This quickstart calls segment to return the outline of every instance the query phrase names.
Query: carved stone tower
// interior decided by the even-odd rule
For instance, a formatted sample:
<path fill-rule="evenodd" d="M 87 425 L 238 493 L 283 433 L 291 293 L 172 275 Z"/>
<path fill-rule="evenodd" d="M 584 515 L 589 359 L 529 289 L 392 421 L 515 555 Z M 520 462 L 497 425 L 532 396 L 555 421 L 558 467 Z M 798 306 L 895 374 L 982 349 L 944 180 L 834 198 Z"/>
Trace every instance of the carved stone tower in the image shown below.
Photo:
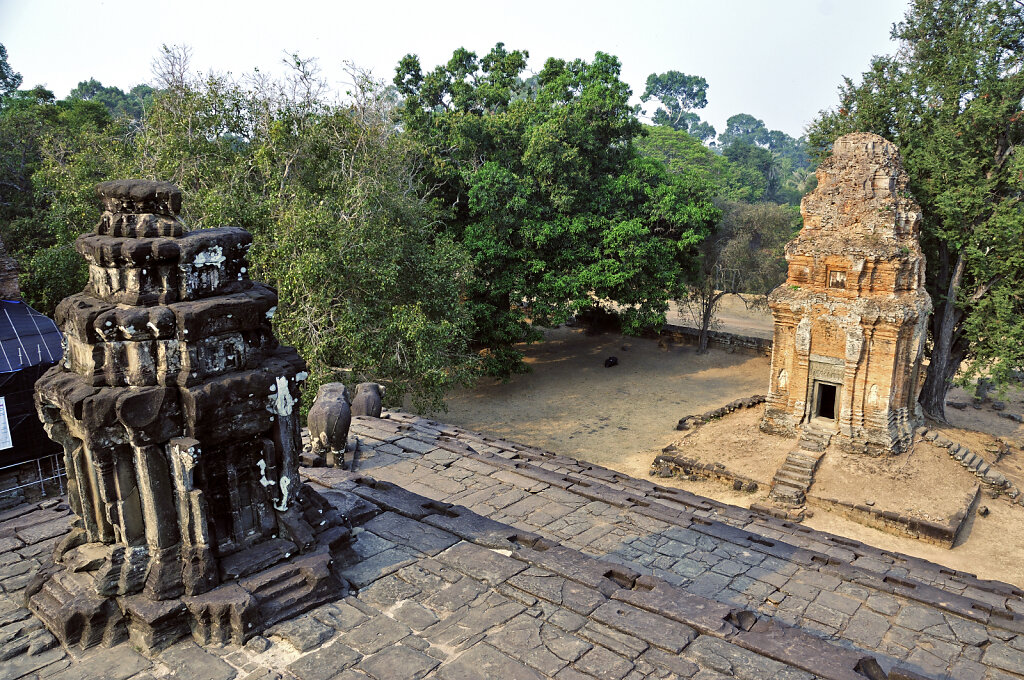
<path fill-rule="evenodd" d="M 796 239 L 787 245 L 788 279 L 768 296 L 775 324 L 769 390 L 762 430 L 792 434 L 797 430 L 817 429 L 834 435 L 845 449 L 875 454 L 903 451 L 909 444 L 920 413 L 917 401 L 922 380 L 921 364 L 931 300 L 924 288 L 925 262 L 918 240 L 920 208 L 907 193 L 908 180 L 895 145 L 872 133 L 852 133 L 836 140 L 832 155 L 817 169 L 818 187 L 802 200 L 803 227 Z"/>
<path fill-rule="evenodd" d="M 245 257 L 252 236 L 242 229 L 224 228 L 187 232 L 176 216 L 181 204 L 181 192 L 169 183 L 129 180 L 103 183 L 98 188 L 105 210 L 95 232 L 78 238 L 77 249 L 89 263 L 89 287 L 59 303 L 56 318 L 66 337 L 66 358 L 37 381 L 37 410 L 50 436 L 65 447 L 69 506 L 78 517 L 71 533 L 56 547 L 53 566 L 45 567 L 27 590 L 28 605 L 66 645 L 84 648 L 98 643 L 112 644 L 128 634 L 137 646 L 155 649 L 191 631 L 198 640 L 244 639 L 267 626 L 344 593 L 345 583 L 336 575 L 334 559 L 345 553 L 352 537 L 346 520 L 299 478 L 299 390 L 306 368 L 294 349 L 277 344 L 269 324 L 278 300 L 275 291 L 250 281 Z"/>

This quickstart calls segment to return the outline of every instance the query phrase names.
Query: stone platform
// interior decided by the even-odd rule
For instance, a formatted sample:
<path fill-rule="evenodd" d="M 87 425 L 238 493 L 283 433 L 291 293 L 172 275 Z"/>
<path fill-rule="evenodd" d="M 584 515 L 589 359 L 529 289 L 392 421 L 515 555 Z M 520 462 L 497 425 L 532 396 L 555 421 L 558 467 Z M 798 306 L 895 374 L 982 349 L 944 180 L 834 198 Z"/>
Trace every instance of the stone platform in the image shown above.
<path fill-rule="evenodd" d="M 376 515 L 357 528 L 353 548 L 361 559 L 343 571 L 356 592 L 272 627 L 242 645 L 180 642 L 149 658 L 124 643 L 105 649 L 67 651 L 19 604 L 38 563 L 67 532 L 72 515 L 60 500 L 13 509 L 0 517 L 0 678 L 173 678 L 244 679 L 559 678 L 813 679 L 1024 678 L 1024 592 L 1016 588 L 702 498 L 585 463 L 394 412 L 384 419 L 354 418 L 351 434 L 359 440 L 355 472 L 316 467 L 302 470 L 327 501 L 350 505 L 351 492 L 371 503 Z"/>

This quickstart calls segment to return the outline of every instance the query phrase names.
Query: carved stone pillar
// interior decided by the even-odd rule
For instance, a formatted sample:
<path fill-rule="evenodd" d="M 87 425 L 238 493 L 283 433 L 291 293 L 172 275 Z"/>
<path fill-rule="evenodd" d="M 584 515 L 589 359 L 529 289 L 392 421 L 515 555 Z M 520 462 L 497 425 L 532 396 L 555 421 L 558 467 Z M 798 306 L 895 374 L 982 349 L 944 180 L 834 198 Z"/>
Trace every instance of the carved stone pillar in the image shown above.
<path fill-rule="evenodd" d="M 95 232 L 80 237 L 75 246 L 89 263 L 89 286 L 58 304 L 56 319 L 68 339 L 65 359 L 37 382 L 36 405 L 50 435 L 64 446 L 69 474 L 69 503 L 81 520 L 55 551 L 55 563 L 43 569 L 27 591 L 28 605 L 66 644 L 83 646 L 122 639 L 126 633 L 140 646 L 160 647 L 191 629 L 198 639 L 244 639 L 280 619 L 344 593 L 346 586 L 332 568 L 352 540 L 347 522 L 299 478 L 299 399 L 306 366 L 294 349 L 278 345 L 270 325 L 277 302 L 276 292 L 250 280 L 246 253 L 253 240 L 248 232 L 233 227 L 189 232 L 176 217 L 181 205 L 180 191 L 169 183 L 131 180 L 102 183 L 98 188 L 105 210 Z M 270 572 L 276 580 L 288 572 L 301 594 L 264 587 Z M 288 604 L 275 619 L 273 598 L 285 597 Z"/>

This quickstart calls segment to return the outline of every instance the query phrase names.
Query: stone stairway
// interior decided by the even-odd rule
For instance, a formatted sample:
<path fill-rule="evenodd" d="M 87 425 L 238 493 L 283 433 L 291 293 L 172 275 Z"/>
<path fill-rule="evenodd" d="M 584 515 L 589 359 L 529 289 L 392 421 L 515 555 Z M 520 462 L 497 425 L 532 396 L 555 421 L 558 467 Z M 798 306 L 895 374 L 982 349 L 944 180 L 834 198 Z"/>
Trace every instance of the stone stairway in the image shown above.
<path fill-rule="evenodd" d="M 805 430 L 799 439 L 798 448 L 790 452 L 782 466 L 776 473 L 773 479 L 769 497 L 776 510 L 767 507 L 759 508 L 770 513 L 798 521 L 803 520 L 803 511 L 806 501 L 806 494 L 813 483 L 814 472 L 831 440 L 832 434 L 816 430 Z"/>
<path fill-rule="evenodd" d="M 812 452 L 823 452 L 828 446 L 832 437 L 832 433 L 816 430 L 807 429 L 802 432 L 798 445 L 800 449 Z"/>
<path fill-rule="evenodd" d="M 790 452 L 781 468 L 775 474 L 769 496 L 773 501 L 791 508 L 797 508 L 803 506 L 805 502 L 805 495 L 812 484 L 814 471 L 820 459 L 820 455 L 816 456 L 805 450 L 798 449 Z"/>

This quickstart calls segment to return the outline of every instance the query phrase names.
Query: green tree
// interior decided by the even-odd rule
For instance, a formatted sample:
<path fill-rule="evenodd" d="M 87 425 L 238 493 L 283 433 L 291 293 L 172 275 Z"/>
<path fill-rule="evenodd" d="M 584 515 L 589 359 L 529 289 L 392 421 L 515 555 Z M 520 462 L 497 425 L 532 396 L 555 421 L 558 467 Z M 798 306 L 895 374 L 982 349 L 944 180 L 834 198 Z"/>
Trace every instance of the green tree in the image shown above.
<path fill-rule="evenodd" d="M 467 256 L 451 239 L 433 229 L 438 218 L 414 172 L 422 162 L 420 150 L 400 133 L 393 117 L 393 99 L 382 85 L 355 71 L 352 95 L 342 104 L 330 101 L 312 63 L 295 57 L 293 76 L 282 82 L 260 76 L 239 80 L 213 74 L 202 79 L 188 71 L 187 53 L 167 48 L 159 63 L 160 89 L 138 126 L 124 116 L 96 134 L 79 134 L 68 144 L 55 139 L 43 145 L 43 162 L 32 178 L 38 192 L 47 198 L 47 223 L 65 225 L 69 241 L 95 223 L 97 206 L 93 188 L 98 180 L 121 177 L 152 177 L 176 182 L 185 194 L 183 220 L 193 229 L 231 224 L 252 230 L 255 242 L 250 254 L 254 277 L 276 287 L 281 298 L 273 322 L 281 340 L 295 346 L 310 365 L 309 391 L 328 380 L 375 380 L 388 384 L 387 401 L 397 405 L 407 396 L 417 409 L 440 409 L 445 390 L 469 378 L 472 356 L 467 349 L 468 315 L 461 301 L 471 272 Z M 82 271 L 81 258 L 62 263 L 56 245 L 39 251 L 41 259 L 34 273 Z M 72 106 L 93 106 L 109 117 L 102 103 L 72 99 Z"/>
<path fill-rule="evenodd" d="M 709 336 L 722 299 L 727 295 L 737 295 L 749 307 L 766 307 L 768 293 L 786 279 L 785 245 L 798 229 L 799 213 L 793 207 L 764 203 L 751 204 L 725 201 L 721 206 L 722 216 L 713 233 L 699 245 L 700 259 L 697 270 L 687 286 L 687 296 L 679 301 L 680 307 L 688 310 L 695 325 L 700 329 L 698 353 L 707 352 Z"/>
<path fill-rule="evenodd" d="M 402 123 L 430 152 L 423 176 L 447 214 L 447 231 L 471 253 L 476 277 L 466 293 L 475 322 L 474 342 L 485 358 L 485 371 L 500 376 L 523 368 L 516 343 L 540 337 L 534 326 L 561 323 L 570 315 L 597 302 L 617 307 L 627 332 L 663 322 L 668 300 L 682 285 L 684 269 L 693 249 L 718 215 L 710 199 L 714 188 L 702 177 L 668 174 L 662 165 L 640 156 L 634 142 L 643 129 L 628 101 L 631 90 L 619 79 L 620 65 L 615 57 L 598 52 L 593 61 L 549 59 L 534 82 L 522 81 L 527 54 L 497 45 L 483 59 L 464 49 L 456 50 L 449 62 L 425 74 L 416 55 L 408 55 L 399 63 L 394 81 L 404 99 Z"/>
<path fill-rule="evenodd" d="M 144 84 L 135 85 L 127 94 L 115 86 L 106 86 L 91 77 L 88 81 L 81 81 L 69 94 L 68 98 L 73 100 L 77 99 L 97 102 L 103 105 L 112 117 L 127 116 L 136 120 L 141 120 L 146 107 L 150 105 L 155 91 L 152 86 Z"/>
<path fill-rule="evenodd" d="M 0 42 L 0 98 L 19 88 L 22 82 L 22 77 L 19 73 L 15 72 L 8 62 L 8 54 L 5 46 Z"/>
<path fill-rule="evenodd" d="M 874 131 L 897 144 L 910 179 L 910 190 L 923 209 L 922 242 L 927 258 L 927 286 L 935 306 L 930 328 L 930 364 L 920 400 L 924 410 L 943 420 L 946 394 L 961 368 L 965 380 L 985 373 L 1001 383 L 1024 365 L 1024 220 L 1021 198 L 1024 187 L 1024 158 L 1019 151 L 1024 133 L 1024 13 L 1018 0 L 914 0 L 903 21 L 894 26 L 892 36 L 902 44 L 896 55 L 875 58 L 859 85 L 847 78 L 840 90 L 840 106 L 822 113 L 809 132 L 811 146 L 826 154 L 835 138 L 850 131 Z"/>
<path fill-rule="evenodd" d="M 745 113 L 740 113 L 727 118 L 727 127 L 719 136 L 719 147 L 726 148 L 736 142 L 742 142 L 751 145 L 767 146 L 770 138 L 770 132 L 766 127 L 763 121 Z"/>
<path fill-rule="evenodd" d="M 758 197 L 770 201 L 776 200 L 778 191 L 780 187 L 778 160 L 769 150 L 742 140 L 737 139 L 725 147 L 723 154 L 732 164 L 746 171 L 745 177 L 757 191 Z"/>
<path fill-rule="evenodd" d="M 798 205 L 802 197 L 806 192 L 805 171 L 813 171 L 816 166 L 809 157 L 805 137 L 795 138 L 779 130 L 769 130 L 762 121 L 749 114 L 742 113 L 730 117 L 727 122 L 727 129 L 718 137 L 718 145 L 734 163 L 760 174 L 763 179 L 763 200 Z"/>
<path fill-rule="evenodd" d="M 106 140 L 111 120 L 103 106 L 95 102 L 75 101 L 57 101 L 50 90 L 38 86 L 30 90 L 10 92 L 0 99 L 0 235 L 21 268 L 20 280 L 23 297 L 43 313 L 51 313 L 59 300 L 85 286 L 85 270 L 71 244 L 79 232 L 79 225 L 69 221 L 52 202 L 52 194 L 41 189 L 37 181 L 49 149 L 55 158 L 63 159 L 87 146 L 94 152 L 96 139 Z M 102 155 L 93 157 L 93 163 L 101 162 Z M 95 219 L 95 212 L 88 216 L 87 223 Z"/>
<path fill-rule="evenodd" d="M 674 70 L 659 74 L 650 74 L 647 79 L 645 90 L 640 100 L 646 103 L 652 98 L 656 98 L 662 105 L 653 113 L 652 122 L 656 125 L 664 125 L 676 130 L 686 131 L 703 142 L 713 139 L 716 134 L 715 128 L 703 120 L 692 110 L 704 108 L 707 104 L 706 94 L 708 85 L 704 77 L 687 75 Z"/>
<path fill-rule="evenodd" d="M 731 201 L 753 202 L 763 199 L 766 183 L 761 170 L 732 162 L 727 157 L 704 146 L 699 139 L 686 132 L 663 126 L 647 126 L 644 135 L 636 141 L 640 152 L 664 164 L 671 174 L 699 173 L 714 184 L 716 198 Z"/>

